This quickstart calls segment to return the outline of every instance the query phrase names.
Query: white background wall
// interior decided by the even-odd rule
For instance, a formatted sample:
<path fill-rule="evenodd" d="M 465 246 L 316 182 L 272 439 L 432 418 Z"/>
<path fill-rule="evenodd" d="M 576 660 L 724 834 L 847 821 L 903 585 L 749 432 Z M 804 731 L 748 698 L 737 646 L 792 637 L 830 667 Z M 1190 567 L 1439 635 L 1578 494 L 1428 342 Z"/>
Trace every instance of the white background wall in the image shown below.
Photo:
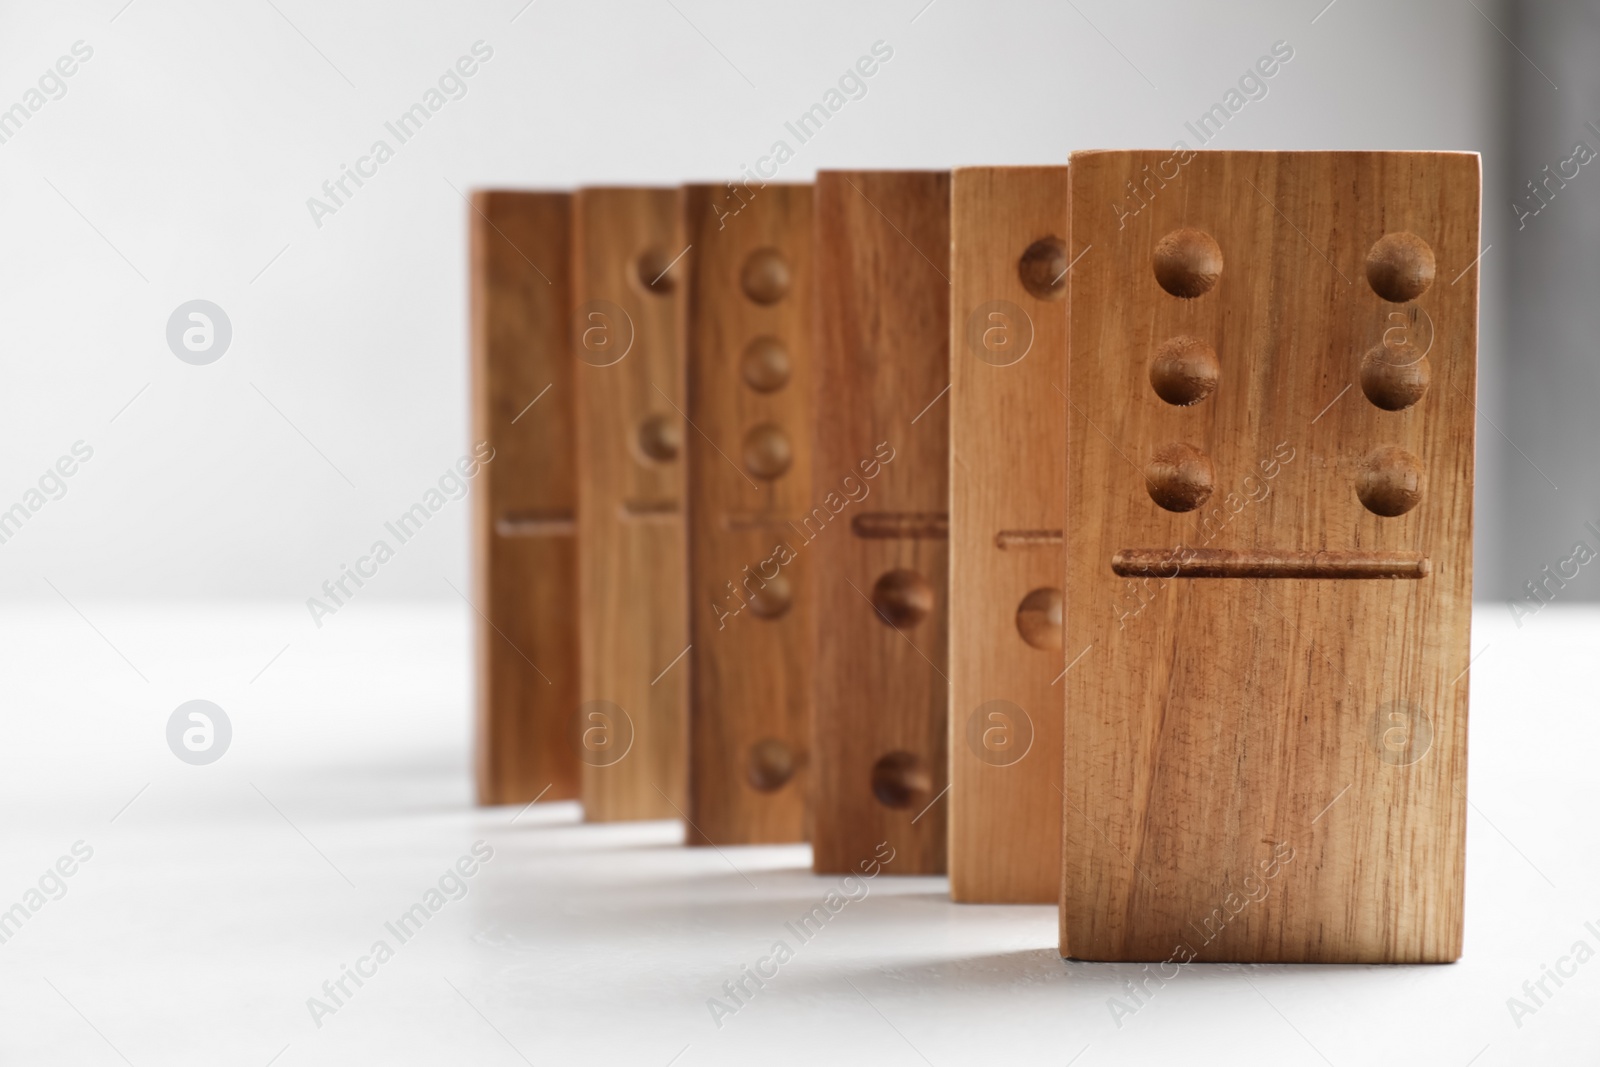
<path fill-rule="evenodd" d="M 1486 242 L 1513 221 L 1502 184 L 1506 70 L 1523 62 L 1488 20 L 1505 21 L 1499 6 L 1439 0 L 1281 0 L 1222 4 L 925 0 L 758 5 L 721 0 L 647 0 L 625 4 L 508 0 L 469 3 L 149 0 L 0 5 L 0 108 L 11 106 L 79 39 L 95 50 L 66 86 L 0 148 L 0 508 L 15 501 L 78 439 L 95 455 L 0 551 L 0 595 L 14 600 L 140 598 L 307 598 L 467 450 L 466 208 L 458 189 L 718 180 L 757 158 L 878 39 L 895 55 L 782 173 L 804 181 L 819 167 L 931 167 L 1062 162 L 1074 148 L 1167 146 L 1280 39 L 1295 56 L 1212 144 L 1237 149 L 1467 149 L 1486 153 Z M 335 215 L 315 226 L 305 204 L 479 39 L 494 49 L 461 98 L 450 103 Z M 468 506 L 453 503 L 362 592 L 362 604 L 400 597 L 453 598 L 445 579 L 465 589 Z M 209 367 L 180 363 L 165 345 L 166 320 L 177 304 L 200 296 L 224 307 L 235 331 L 230 351 Z M 1480 438 L 1480 593 L 1496 593 L 1502 441 L 1486 428 Z M 1484 257 L 1483 405 L 1497 418 L 1504 259 Z"/>

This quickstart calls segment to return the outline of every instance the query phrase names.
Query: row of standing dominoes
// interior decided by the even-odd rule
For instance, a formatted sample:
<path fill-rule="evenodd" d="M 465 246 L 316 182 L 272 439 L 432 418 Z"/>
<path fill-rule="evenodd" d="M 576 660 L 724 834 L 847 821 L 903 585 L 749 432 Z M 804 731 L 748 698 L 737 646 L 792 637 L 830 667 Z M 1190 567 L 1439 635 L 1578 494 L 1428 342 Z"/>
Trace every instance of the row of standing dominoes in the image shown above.
<path fill-rule="evenodd" d="M 474 512 L 479 671 L 478 794 L 486 804 L 580 797 L 589 820 L 683 818 L 691 845 L 810 841 L 817 872 L 851 872 L 890 843 L 893 874 L 949 873 L 956 901 L 1061 903 L 1063 953 L 1092 959 L 1434 960 L 1455 958 L 1460 944 L 1476 284 L 1433 280 L 1477 257 L 1477 159 L 1445 153 L 1090 153 L 1064 166 L 819 174 L 816 183 L 480 193 L 472 202 L 474 433 L 496 449 Z"/>

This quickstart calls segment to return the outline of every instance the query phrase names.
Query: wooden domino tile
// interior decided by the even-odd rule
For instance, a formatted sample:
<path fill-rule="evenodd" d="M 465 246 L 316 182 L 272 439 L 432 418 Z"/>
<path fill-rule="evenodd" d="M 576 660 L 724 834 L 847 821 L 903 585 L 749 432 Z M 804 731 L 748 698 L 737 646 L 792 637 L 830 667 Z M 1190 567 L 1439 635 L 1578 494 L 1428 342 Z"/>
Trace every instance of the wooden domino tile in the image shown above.
<path fill-rule="evenodd" d="M 689 483 L 690 711 L 688 841 L 697 844 L 744 844 L 804 840 L 812 675 L 809 561 L 796 523 L 811 506 L 812 352 L 811 256 L 812 190 L 811 185 L 693 185 L 685 188 L 686 235 L 689 243 L 686 320 L 690 433 L 687 450 Z"/>
<path fill-rule="evenodd" d="M 1063 596 L 1066 435 L 1065 363 L 1067 246 L 1067 167 L 985 167 L 957 169 L 952 176 L 950 464 L 950 880 L 952 900 L 979 903 L 1053 903 L 1060 893 Z"/>
<path fill-rule="evenodd" d="M 494 449 L 472 500 L 477 674 L 476 777 L 479 803 L 500 804 L 575 798 L 579 789 L 579 764 L 571 741 L 571 717 L 578 703 L 578 647 L 573 624 L 578 601 L 575 526 L 576 487 L 573 373 L 569 343 L 571 196 L 563 193 L 483 192 L 472 197 L 470 218 L 473 441 Z"/>
<path fill-rule="evenodd" d="M 580 483 L 578 502 L 581 700 L 574 726 L 586 818 L 595 821 L 683 817 L 686 771 L 687 623 L 684 508 L 684 370 L 682 342 L 683 241 L 679 192 L 667 189 L 605 188 L 580 190 L 575 197 L 573 317 Z"/>
<path fill-rule="evenodd" d="M 815 193 L 816 420 L 812 506 L 800 523 L 808 540 L 796 548 L 811 563 L 817 637 L 812 762 L 814 868 L 819 872 L 853 871 L 885 841 L 895 850 L 892 874 L 936 874 L 945 870 L 948 678 L 946 670 L 949 404 L 948 399 L 950 180 L 946 172 L 820 172 Z"/>
<path fill-rule="evenodd" d="M 1476 155 L 1445 153 L 1092 152 L 1071 157 L 1071 240 L 1087 252 L 1070 274 L 1066 655 L 1089 649 L 1067 676 L 1061 951 L 1079 959 L 1156 961 L 1441 962 L 1461 953 L 1464 852 L 1480 176 Z"/>

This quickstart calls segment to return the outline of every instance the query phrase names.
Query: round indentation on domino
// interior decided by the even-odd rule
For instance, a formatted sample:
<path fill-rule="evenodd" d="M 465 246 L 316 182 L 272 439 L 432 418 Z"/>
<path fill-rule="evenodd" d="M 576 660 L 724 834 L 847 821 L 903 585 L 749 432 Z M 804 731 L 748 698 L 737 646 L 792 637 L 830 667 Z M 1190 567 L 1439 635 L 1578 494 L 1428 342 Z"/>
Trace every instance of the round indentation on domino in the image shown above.
<path fill-rule="evenodd" d="M 1367 279 L 1372 290 L 1383 299 L 1395 303 L 1404 303 L 1415 299 L 1428 289 L 1434 280 L 1436 265 L 1433 251 L 1425 240 L 1410 232 L 1398 231 L 1385 234 L 1369 250 L 1365 263 Z"/>
<path fill-rule="evenodd" d="M 1425 487 L 1425 475 L 1421 460 L 1414 454 L 1398 446 L 1386 445 L 1374 449 L 1363 459 L 1356 475 L 1356 492 L 1361 504 L 1376 515 L 1394 518 L 1409 511 L 1421 500 Z"/>
<path fill-rule="evenodd" d="M 793 602 L 793 593 L 791 584 L 783 575 L 779 574 L 770 579 L 764 579 L 763 584 L 751 590 L 747 582 L 746 590 L 749 594 L 748 602 L 753 614 L 759 618 L 769 620 L 779 618 L 787 612 Z"/>
<path fill-rule="evenodd" d="M 781 427 L 773 423 L 763 423 L 751 428 L 744 437 L 742 455 L 747 470 L 757 477 L 768 480 L 776 479 L 785 473 L 792 463 L 793 453 L 788 435 Z"/>
<path fill-rule="evenodd" d="M 792 779 L 799 766 L 799 760 L 792 746 L 777 738 L 765 738 L 752 745 L 747 753 L 746 778 L 752 788 L 761 792 L 773 792 L 783 787 Z"/>
<path fill-rule="evenodd" d="M 1191 336 L 1181 335 L 1168 339 L 1159 346 L 1149 368 L 1149 378 L 1153 389 L 1161 399 L 1174 406 L 1189 406 L 1199 402 L 1212 394 L 1220 381 L 1221 368 L 1215 350 L 1205 341 Z"/>
<path fill-rule="evenodd" d="M 880 804 L 891 809 L 905 809 L 924 803 L 932 793 L 932 775 L 925 761 L 914 753 L 896 749 L 884 755 L 874 763 L 871 773 L 871 786 L 873 794 Z"/>
<path fill-rule="evenodd" d="M 1152 254 L 1152 266 L 1158 284 L 1171 295 L 1186 299 L 1197 298 L 1209 292 L 1219 279 L 1224 267 L 1222 249 L 1208 233 L 1195 228 L 1184 227 L 1170 232 L 1158 241 Z"/>
<path fill-rule="evenodd" d="M 770 247 L 755 250 L 747 257 L 741 270 L 740 281 L 743 292 L 751 300 L 760 305 L 772 305 L 781 300 L 790 290 L 792 279 L 789 263 L 779 250 Z"/>
<path fill-rule="evenodd" d="M 1061 650 L 1063 646 L 1063 610 L 1064 598 L 1061 589 L 1050 587 L 1043 587 L 1032 590 L 1024 597 L 1017 608 L 1015 619 L 1017 629 L 1024 642 L 1034 648 L 1048 650 Z"/>
<path fill-rule="evenodd" d="M 1365 353 L 1360 370 L 1360 384 L 1369 401 L 1379 408 L 1389 411 L 1398 411 L 1410 407 L 1422 399 L 1430 385 L 1431 369 L 1428 359 L 1409 343 L 1393 346 L 1381 343 Z"/>
<path fill-rule="evenodd" d="M 934 607 L 934 591 L 928 580 L 913 570 L 896 569 L 884 573 L 874 584 L 871 599 L 880 619 L 898 629 L 914 626 L 927 617 Z"/>
<path fill-rule="evenodd" d="M 1202 450 L 1184 443 L 1171 443 L 1157 448 L 1146 468 L 1146 487 L 1152 500 L 1162 508 L 1175 512 L 1191 511 L 1203 505 L 1214 491 L 1215 475 L 1212 461 Z"/>
<path fill-rule="evenodd" d="M 682 446 L 682 433 L 679 420 L 674 416 L 658 413 L 649 416 L 640 423 L 636 432 L 636 443 L 639 453 L 651 461 L 661 463 L 671 462 L 677 458 Z"/>
<path fill-rule="evenodd" d="M 1066 247 L 1062 240 L 1054 236 L 1047 236 L 1031 243 L 1023 253 L 1018 262 L 1018 276 L 1023 286 L 1031 295 L 1040 300 L 1059 300 L 1064 296 L 1066 288 L 1066 271 L 1069 264 Z"/>
<path fill-rule="evenodd" d="M 791 361 L 787 347 L 776 337 L 763 335 L 755 338 L 747 344 L 741 357 L 740 370 L 742 379 L 749 388 L 760 393 L 771 393 L 781 389 L 788 383 L 791 375 Z"/>
<path fill-rule="evenodd" d="M 659 245 L 645 249 L 637 256 L 634 265 L 637 282 L 648 293 L 664 296 L 673 292 L 678 285 L 678 275 L 681 268 L 681 254 L 676 260 L 671 252 Z"/>

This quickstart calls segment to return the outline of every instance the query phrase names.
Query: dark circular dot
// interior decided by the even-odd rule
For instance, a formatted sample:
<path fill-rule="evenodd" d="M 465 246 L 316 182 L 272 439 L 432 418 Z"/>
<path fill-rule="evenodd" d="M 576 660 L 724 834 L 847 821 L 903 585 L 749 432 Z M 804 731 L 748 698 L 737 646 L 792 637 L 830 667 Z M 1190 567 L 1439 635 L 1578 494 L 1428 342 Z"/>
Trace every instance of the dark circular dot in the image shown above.
<path fill-rule="evenodd" d="M 792 449 L 788 436 L 782 428 L 773 423 L 763 423 L 752 428 L 746 433 L 743 443 L 743 459 L 748 470 L 757 477 L 769 480 L 778 478 L 789 469 L 793 458 Z"/>
<path fill-rule="evenodd" d="M 1425 479 L 1422 463 L 1417 456 L 1398 446 L 1386 445 L 1375 449 L 1365 457 L 1357 473 L 1356 490 L 1360 502 L 1370 511 L 1380 516 L 1391 517 L 1402 515 L 1416 506 L 1423 494 Z"/>
<path fill-rule="evenodd" d="M 647 458 L 656 462 L 668 462 L 676 459 L 682 444 L 681 428 L 677 418 L 663 414 L 654 414 L 642 421 L 638 427 L 636 440 L 640 452 Z"/>
<path fill-rule="evenodd" d="M 1017 610 L 1015 619 L 1018 632 L 1026 643 L 1035 648 L 1049 650 L 1059 650 L 1063 648 L 1063 594 L 1060 589 L 1049 587 L 1034 589 L 1024 597 Z"/>
<path fill-rule="evenodd" d="M 793 749 L 789 744 L 778 739 L 768 738 L 757 742 L 749 748 L 747 759 L 747 779 L 752 788 L 762 792 L 771 792 L 781 788 L 791 780 L 798 768 L 799 762 Z"/>
<path fill-rule="evenodd" d="M 1361 366 L 1360 379 L 1363 392 L 1374 405 L 1387 411 L 1397 411 L 1416 404 L 1427 391 L 1432 371 L 1428 360 L 1409 343 L 1393 347 L 1380 343 L 1366 353 Z"/>
<path fill-rule="evenodd" d="M 1435 260 L 1433 251 L 1426 241 L 1412 233 L 1401 231 L 1383 235 L 1370 249 L 1366 261 L 1367 278 L 1373 291 L 1383 299 L 1396 303 L 1408 302 L 1421 295 L 1433 282 L 1435 274 Z"/>
<path fill-rule="evenodd" d="M 1211 496 L 1214 486 L 1214 470 L 1210 458 L 1197 448 L 1183 443 L 1171 443 L 1158 448 L 1146 469 L 1146 485 L 1151 498 L 1164 509 L 1176 512 L 1188 512 L 1203 505 Z"/>
<path fill-rule="evenodd" d="M 753 614 L 762 619 L 775 619 L 785 614 L 791 605 L 793 597 L 792 588 L 788 580 L 780 574 L 765 580 L 765 584 L 750 590 L 749 604 Z"/>
<path fill-rule="evenodd" d="M 747 297 L 758 304 L 769 305 L 776 303 L 788 293 L 791 283 L 791 272 L 786 258 L 775 248 L 762 248 L 753 252 L 747 257 L 741 272 L 741 286 Z"/>
<path fill-rule="evenodd" d="M 1051 236 L 1033 242 L 1024 252 L 1018 262 L 1019 279 L 1026 290 L 1034 297 L 1041 300 L 1059 300 L 1064 296 L 1066 288 L 1065 274 L 1069 262 L 1064 243 L 1058 238 Z"/>
<path fill-rule="evenodd" d="M 790 380 L 791 366 L 788 350 L 779 339 L 769 336 L 761 336 L 754 339 L 747 345 L 741 358 L 741 374 L 746 385 L 757 392 L 768 393 L 781 389 Z"/>
<path fill-rule="evenodd" d="M 897 569 L 884 573 L 873 586 L 872 601 L 881 618 L 896 628 L 913 626 L 920 622 L 934 609 L 934 592 L 928 581 L 919 574 L 911 570 Z"/>
<path fill-rule="evenodd" d="M 1221 369 L 1214 348 L 1204 341 L 1190 336 L 1178 336 L 1165 341 L 1158 349 L 1149 369 L 1151 385 L 1158 396 L 1169 404 L 1184 406 L 1195 404 L 1212 394 L 1219 382 Z"/>
<path fill-rule="evenodd" d="M 874 764 L 871 774 L 871 788 L 876 799 L 887 808 L 904 809 L 921 802 L 931 793 L 932 777 L 921 757 L 907 751 L 897 750 L 884 755 Z"/>
<path fill-rule="evenodd" d="M 1218 243 L 1208 234 L 1195 228 L 1179 228 L 1162 237 L 1155 247 L 1152 260 L 1155 277 L 1165 292 L 1181 298 L 1196 298 L 1210 291 L 1216 283 L 1223 269 L 1223 255 Z"/>
<path fill-rule="evenodd" d="M 682 263 L 681 258 L 675 261 L 672 254 L 660 247 L 652 247 L 640 253 L 636 260 L 635 269 L 637 280 L 646 291 L 658 295 L 670 294 L 676 288 Z"/>

